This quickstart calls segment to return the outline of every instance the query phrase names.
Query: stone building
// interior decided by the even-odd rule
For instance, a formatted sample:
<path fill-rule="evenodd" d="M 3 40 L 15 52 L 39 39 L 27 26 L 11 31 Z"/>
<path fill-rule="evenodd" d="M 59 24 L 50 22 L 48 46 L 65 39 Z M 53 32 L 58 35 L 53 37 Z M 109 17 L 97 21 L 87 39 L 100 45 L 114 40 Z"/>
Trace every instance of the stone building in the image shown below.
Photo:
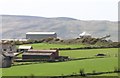
<path fill-rule="evenodd" d="M 4 54 L 0 54 L 0 68 L 6 68 L 11 67 L 13 58 L 15 56 L 13 54 L 3 53 Z"/>
<path fill-rule="evenodd" d="M 0 44 L 1 50 L 4 52 L 12 52 L 13 53 L 17 51 L 15 50 L 17 50 L 15 45 L 10 43 L 9 41 L 5 41 L 1 43 Z"/>

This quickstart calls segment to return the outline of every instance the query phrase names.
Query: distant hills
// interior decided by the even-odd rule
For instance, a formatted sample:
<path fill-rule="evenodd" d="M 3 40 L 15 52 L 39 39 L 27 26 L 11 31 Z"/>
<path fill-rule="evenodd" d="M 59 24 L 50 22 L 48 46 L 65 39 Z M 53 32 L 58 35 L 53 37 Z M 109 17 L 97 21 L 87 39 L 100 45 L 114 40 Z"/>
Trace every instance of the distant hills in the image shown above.
<path fill-rule="evenodd" d="M 118 30 L 118 26 L 117 22 L 108 21 L 104 20 L 80 20 L 72 18 L 65 17 L 51 18 L 40 17 L 32 16 L 27 16 L 11 15 L 1 15 L 2 17 L 2 38 L 25 38 L 25 33 L 31 31 L 53 31 L 57 33 L 59 38 L 65 39 L 76 38 L 80 36 L 78 35 L 84 31 L 86 31 L 88 33 L 92 34 L 93 37 L 101 37 L 107 35 L 105 34 L 109 34 L 111 35 L 111 39 L 115 41 L 119 38 L 116 36 L 118 36 L 117 32 Z"/>

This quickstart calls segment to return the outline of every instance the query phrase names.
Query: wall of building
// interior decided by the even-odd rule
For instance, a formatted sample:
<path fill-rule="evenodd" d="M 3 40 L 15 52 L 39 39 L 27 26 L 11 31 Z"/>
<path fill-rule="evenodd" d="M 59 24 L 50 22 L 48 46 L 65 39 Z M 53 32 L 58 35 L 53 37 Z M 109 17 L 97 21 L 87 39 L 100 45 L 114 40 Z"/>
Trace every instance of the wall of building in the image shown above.
<path fill-rule="evenodd" d="M 32 49 L 34 50 L 28 50 L 28 53 L 51 53 L 56 57 L 60 56 L 59 55 L 59 50 L 36 50 Z"/>
<path fill-rule="evenodd" d="M 57 51 L 52 53 L 54 54 L 53 55 L 56 57 L 60 56 L 59 55 L 59 52 Z"/>
<path fill-rule="evenodd" d="M 0 61 L 0 68 L 6 68 L 11 67 L 12 62 L 12 58 L 8 57 L 6 57 L 2 56 L 2 59 Z"/>
<path fill-rule="evenodd" d="M 56 33 L 54 34 L 26 34 L 26 39 L 42 39 L 52 37 L 53 38 L 57 38 L 57 34 Z"/>
<path fill-rule="evenodd" d="M 44 59 L 48 60 L 46 59 L 50 59 L 51 56 L 45 55 L 22 55 L 22 59 L 42 59 L 40 60 Z"/>
<path fill-rule="evenodd" d="M 16 52 L 16 46 L 11 44 L 0 44 L 2 47 L 2 51 L 5 52 Z"/>

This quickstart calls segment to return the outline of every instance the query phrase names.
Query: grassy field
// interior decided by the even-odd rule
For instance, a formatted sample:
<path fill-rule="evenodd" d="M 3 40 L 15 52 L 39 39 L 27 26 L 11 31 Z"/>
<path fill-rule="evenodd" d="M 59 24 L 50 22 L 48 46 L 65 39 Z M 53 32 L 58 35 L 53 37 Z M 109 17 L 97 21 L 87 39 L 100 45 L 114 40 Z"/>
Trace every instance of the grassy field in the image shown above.
<path fill-rule="evenodd" d="M 85 57 L 86 58 L 91 57 L 95 57 L 95 55 L 100 54 L 105 54 L 109 57 L 114 57 L 118 55 L 118 49 L 116 48 L 108 48 L 106 49 L 95 49 L 81 50 L 64 50 L 60 51 L 60 55 L 68 56 L 72 58 L 84 58 Z"/>
<path fill-rule="evenodd" d="M 34 49 L 44 49 L 57 48 L 77 48 L 84 47 L 86 45 L 78 44 L 69 44 L 71 45 L 65 44 L 54 44 L 42 43 L 37 43 L 35 44 L 27 44 L 25 45 L 29 45 L 33 46 Z"/>
<path fill-rule="evenodd" d="M 29 65 L 13 66 L 10 68 L 4 68 L 3 71 L 3 76 L 29 76 L 33 74 L 33 75 L 38 76 L 56 76 L 67 75 L 71 74 L 76 73 L 78 74 L 80 70 L 80 69 L 84 69 L 85 73 L 89 73 L 88 72 L 92 73 L 93 71 L 100 72 L 114 71 L 114 68 L 117 67 L 118 67 L 118 58 L 117 53 L 118 55 L 118 49 L 116 48 L 108 48 L 106 49 L 98 49 L 82 50 L 61 50 L 60 53 L 61 56 L 68 56 L 72 58 L 86 58 L 93 57 L 97 54 L 99 53 L 103 53 L 107 55 L 107 57 L 103 58 L 86 59 L 82 60 L 68 61 L 64 62 L 48 63 L 31 64 Z M 43 44 L 39 43 L 41 44 L 30 44 L 32 45 L 34 49 L 41 49 L 58 48 L 73 47 L 84 47 L 84 45 L 71 45 L 55 44 L 49 44 L 41 43 Z M 103 76 L 109 76 L 107 75 L 114 76 L 118 74 L 106 74 L 104 75 L 103 73 Z"/>
<path fill-rule="evenodd" d="M 71 61 L 67 62 L 51 63 L 46 63 L 34 64 L 28 65 L 14 66 L 10 68 L 7 68 L 3 69 L 3 75 L 6 76 L 30 76 L 32 74 L 34 74 L 36 76 L 56 76 L 64 74 L 65 75 L 72 74 L 73 72 L 78 73 L 79 73 L 80 69 L 84 69 L 86 73 L 88 72 L 92 72 L 94 69 L 97 73 L 98 72 L 113 71 L 115 66 L 116 68 L 117 66 L 117 58 L 113 58 L 115 57 L 111 58 L 105 58 L 91 59 L 85 60 Z"/>

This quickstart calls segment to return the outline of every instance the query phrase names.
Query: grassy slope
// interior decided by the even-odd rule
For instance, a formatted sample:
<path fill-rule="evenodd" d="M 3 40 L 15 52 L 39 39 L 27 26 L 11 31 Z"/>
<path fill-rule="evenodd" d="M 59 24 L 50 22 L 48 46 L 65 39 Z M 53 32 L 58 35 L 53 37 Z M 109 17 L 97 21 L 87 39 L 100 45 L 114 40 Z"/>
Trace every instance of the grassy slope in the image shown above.
<path fill-rule="evenodd" d="M 60 55 L 68 56 L 72 58 L 76 58 L 87 57 L 93 57 L 97 54 L 101 53 L 105 54 L 110 57 L 114 57 L 114 56 L 118 55 L 118 49 L 116 48 L 111 48 L 107 49 L 96 49 L 82 50 L 66 50 L 62 51 L 64 50 L 60 51 Z"/>
<path fill-rule="evenodd" d="M 118 49 L 112 48 L 110 49 L 100 49 L 84 50 L 72 50 L 60 51 L 60 55 L 64 55 L 69 56 L 75 58 L 89 57 L 93 57 L 95 55 L 99 53 L 104 53 L 108 55 L 110 57 L 104 58 L 89 59 L 83 60 L 71 61 L 67 62 L 51 63 L 45 63 L 35 64 L 19 66 L 14 66 L 10 68 L 7 68 L 3 69 L 3 75 L 6 76 L 14 76 L 12 75 L 19 76 L 24 76 L 34 74 L 36 76 L 54 76 L 63 74 L 65 75 L 70 74 L 74 73 L 72 72 L 78 73 L 80 69 L 84 68 L 85 72 L 92 72 L 94 69 L 96 72 L 101 71 L 113 71 L 115 66 L 116 68 L 118 65 L 117 57 L 115 57 L 116 53 L 117 55 Z M 77 47 L 80 45 L 72 45 L 66 46 L 68 45 L 54 44 L 49 44 L 41 43 L 43 44 L 39 43 L 41 44 L 32 44 L 32 46 L 36 49 L 46 49 L 50 48 L 65 47 Z"/>
<path fill-rule="evenodd" d="M 34 44 L 25 44 L 28 45 L 32 45 L 34 49 L 44 49 L 57 48 L 78 48 L 76 47 L 80 48 L 78 47 L 84 47 L 86 45 L 74 44 L 69 45 L 65 44 L 54 44 L 42 43 L 38 43 Z"/>
<path fill-rule="evenodd" d="M 18 66 L 14 66 L 10 68 L 7 68 L 3 69 L 3 75 L 11 76 L 16 75 L 14 76 L 19 76 L 23 75 L 24 76 L 34 74 L 36 76 L 41 76 L 39 75 L 44 76 L 59 75 L 63 74 L 65 75 L 74 73 L 72 72 L 78 73 L 80 69 L 84 68 L 85 72 L 92 72 L 94 69 L 96 72 L 101 71 L 110 71 L 114 70 L 114 67 L 117 67 L 117 58 L 100 58 L 98 59 L 91 59 L 87 60 L 71 61 L 67 62 L 51 63 L 46 63 L 36 64 L 28 65 Z"/>

